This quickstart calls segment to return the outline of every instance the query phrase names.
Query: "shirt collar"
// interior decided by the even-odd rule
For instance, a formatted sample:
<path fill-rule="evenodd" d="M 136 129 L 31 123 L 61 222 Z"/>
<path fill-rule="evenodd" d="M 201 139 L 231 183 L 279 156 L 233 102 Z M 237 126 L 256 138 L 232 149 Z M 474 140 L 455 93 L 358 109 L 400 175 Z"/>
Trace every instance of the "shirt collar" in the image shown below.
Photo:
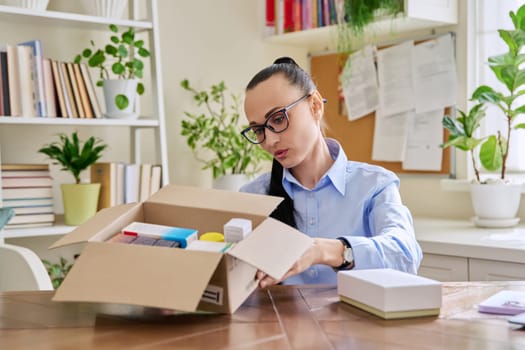
<path fill-rule="evenodd" d="M 343 196 L 345 194 L 346 184 L 346 172 L 347 158 L 340 144 L 335 139 L 327 138 L 325 139 L 331 156 L 335 161 L 313 190 L 325 186 L 330 182 Z M 282 182 L 285 190 L 293 200 L 293 193 L 292 184 L 295 184 L 300 187 L 304 188 L 297 180 L 288 169 L 285 168 L 283 172 L 283 178 Z"/>

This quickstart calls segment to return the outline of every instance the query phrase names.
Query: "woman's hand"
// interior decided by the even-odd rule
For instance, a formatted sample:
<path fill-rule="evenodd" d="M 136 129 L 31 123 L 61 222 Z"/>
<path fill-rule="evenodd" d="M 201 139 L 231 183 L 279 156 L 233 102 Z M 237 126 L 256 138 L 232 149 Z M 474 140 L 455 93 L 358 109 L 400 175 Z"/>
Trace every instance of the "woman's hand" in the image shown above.
<path fill-rule="evenodd" d="M 267 275 L 262 271 L 257 271 L 256 276 L 256 280 L 259 281 L 259 286 L 263 288 L 277 284 L 287 279 L 287 278 L 305 271 L 311 266 L 317 264 L 324 264 L 332 266 L 340 266 L 343 260 L 343 252 L 344 248 L 341 242 L 336 239 L 314 238 L 313 243 L 310 247 L 293 265 L 279 281 Z"/>

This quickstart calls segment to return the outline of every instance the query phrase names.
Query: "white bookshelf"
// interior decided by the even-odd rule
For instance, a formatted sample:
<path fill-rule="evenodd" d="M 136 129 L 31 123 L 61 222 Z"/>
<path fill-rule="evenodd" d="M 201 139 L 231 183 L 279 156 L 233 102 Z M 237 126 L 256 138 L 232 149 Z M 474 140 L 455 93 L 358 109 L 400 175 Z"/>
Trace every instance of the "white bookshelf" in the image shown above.
<path fill-rule="evenodd" d="M 108 25 L 113 24 L 123 28 L 133 27 L 138 34 L 147 35 L 150 53 L 149 64 L 151 68 L 151 84 L 145 87 L 151 91 L 151 115 L 140 115 L 138 119 L 102 119 L 27 117 L 0 117 L 0 128 L 15 125 L 19 128 L 36 128 L 48 126 L 54 127 L 58 133 L 62 127 L 94 127 L 99 128 L 122 127 L 129 132 L 130 147 L 129 152 L 131 162 L 141 163 L 140 154 L 143 147 L 140 132 L 145 129 L 154 129 L 154 135 L 156 163 L 162 165 L 162 186 L 169 183 L 167 148 L 162 78 L 157 0 L 129 0 L 129 19 L 113 19 L 70 12 L 48 11 L 37 11 L 24 8 L 0 5 L 0 20 L 14 30 L 28 26 L 41 27 L 64 30 L 70 29 L 92 31 L 109 32 Z M 75 227 L 64 225 L 60 215 L 56 215 L 57 219 L 54 225 L 50 227 L 15 229 L 5 229 L 0 232 L 0 243 L 6 238 L 12 238 L 66 234 L 72 231 Z M 6 151 L 13 152 L 17 151 L 15 146 L 3 144 L 0 138 L 0 148 Z M 38 39 L 41 34 L 37 32 L 33 36 Z M 45 55 L 54 55 L 51 51 Z M 17 162 L 24 163 L 24 158 Z"/>

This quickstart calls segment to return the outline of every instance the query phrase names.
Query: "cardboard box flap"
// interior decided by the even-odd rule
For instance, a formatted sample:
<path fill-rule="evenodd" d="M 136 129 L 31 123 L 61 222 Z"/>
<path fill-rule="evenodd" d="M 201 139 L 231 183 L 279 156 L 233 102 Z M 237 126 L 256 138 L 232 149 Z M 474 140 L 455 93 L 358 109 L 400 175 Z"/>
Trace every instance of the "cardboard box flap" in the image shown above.
<path fill-rule="evenodd" d="M 267 218 L 246 238 L 240 242 L 227 253 L 246 262 L 265 272 L 267 274 L 276 279 L 281 279 L 289 269 L 314 242 L 312 238 L 285 224 L 272 218 Z"/>
<path fill-rule="evenodd" d="M 195 187 L 189 187 L 174 185 L 165 186 L 145 202 L 151 202 L 168 204 L 194 208 L 198 208 L 249 214 L 253 215 L 268 216 L 284 198 L 257 194 L 211 189 L 207 189 Z"/>
<path fill-rule="evenodd" d="M 110 243 L 89 242 L 60 287 L 56 292 L 53 301 L 64 301 L 103 302 L 169 308 L 184 311 L 195 311 L 207 285 L 222 257 L 222 253 L 193 251 L 188 251 L 181 249 Z"/>
<path fill-rule="evenodd" d="M 124 226 L 119 219 L 132 213 L 139 211 L 142 204 L 140 203 L 132 203 L 128 204 L 102 209 L 85 223 L 64 236 L 49 247 L 51 249 L 67 245 L 90 241 L 95 236 L 115 234 Z"/>

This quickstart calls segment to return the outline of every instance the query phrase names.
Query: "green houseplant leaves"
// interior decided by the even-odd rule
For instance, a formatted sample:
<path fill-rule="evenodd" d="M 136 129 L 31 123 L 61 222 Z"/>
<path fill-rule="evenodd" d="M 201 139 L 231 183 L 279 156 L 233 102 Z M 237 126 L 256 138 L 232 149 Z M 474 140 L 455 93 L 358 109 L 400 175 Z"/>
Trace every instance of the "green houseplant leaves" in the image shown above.
<path fill-rule="evenodd" d="M 207 89 L 199 91 L 191 86 L 188 80 L 184 79 L 181 83 L 181 87 L 192 94 L 193 99 L 200 111 L 194 112 L 184 112 L 186 118 L 181 121 L 182 128 L 181 135 L 186 137 L 186 141 L 198 161 L 204 164 L 203 169 L 211 169 L 214 179 L 226 174 L 239 174 L 252 175 L 261 170 L 262 162 L 271 160 L 271 156 L 260 147 L 245 141 L 239 131 L 241 127 L 239 125 L 241 97 L 231 94 L 232 105 L 227 106 L 225 93 L 226 87 L 223 81 L 212 85 Z"/>
<path fill-rule="evenodd" d="M 508 52 L 500 55 L 489 57 L 488 64 L 495 76 L 503 85 L 507 91 L 502 92 L 490 86 L 484 85 L 480 86 L 473 92 L 471 100 L 478 102 L 467 115 L 460 111 L 460 115 L 455 120 L 447 116 L 443 118 L 443 125 L 449 132 L 449 139 L 442 147 L 454 146 L 462 150 L 471 152 L 474 169 L 477 181 L 480 182 L 479 169 L 475 161 L 474 149 L 480 144 L 479 159 L 482 166 L 489 171 L 500 171 L 500 179 L 505 181 L 506 169 L 506 164 L 509 152 L 509 147 L 513 129 L 525 129 L 525 123 L 517 123 L 516 118 L 525 112 L 525 105 L 518 105 L 517 98 L 525 94 L 525 69 L 522 65 L 525 61 L 525 54 L 520 53 L 525 45 L 525 5 L 522 5 L 515 14 L 512 10 L 509 14 L 515 28 L 511 30 L 498 30 L 500 37 L 507 46 Z M 473 139 L 473 133 L 479 126 L 480 121 L 485 117 L 484 106 L 488 104 L 496 106 L 505 119 L 506 130 L 499 130 L 481 139 Z"/>
<path fill-rule="evenodd" d="M 110 24 L 109 29 L 114 34 L 110 36 L 110 42 L 102 48 L 97 48 L 93 40 L 89 41 L 92 47 L 85 48 L 82 52 L 75 57 L 74 62 L 79 64 L 83 59 L 87 60 L 88 67 L 98 68 L 99 72 L 99 79 L 96 83 L 98 87 L 103 85 L 103 79 L 110 79 L 111 73 L 119 79 L 139 79 L 143 78 L 143 74 L 144 64 L 141 58 L 146 58 L 150 56 L 149 50 L 145 48 L 143 40 L 136 40 L 134 29 L 131 27 L 126 31 L 119 35 L 119 29 L 115 24 Z M 125 109 L 129 104 L 129 100 L 127 96 L 120 94 L 115 97 L 115 105 L 120 109 Z M 139 82 L 136 91 L 139 95 L 143 94 L 145 89 L 143 83 Z M 112 63 L 108 62 L 111 58 Z"/>
<path fill-rule="evenodd" d="M 82 144 L 76 132 L 74 132 L 70 137 L 63 133 L 59 134 L 59 140 L 51 143 L 39 149 L 38 152 L 45 154 L 54 161 L 54 164 L 59 164 L 62 166 L 61 170 L 70 172 L 75 179 L 76 184 L 80 184 L 80 173 L 101 158 L 102 152 L 108 147 L 101 140 L 94 137 L 90 137 Z"/>

